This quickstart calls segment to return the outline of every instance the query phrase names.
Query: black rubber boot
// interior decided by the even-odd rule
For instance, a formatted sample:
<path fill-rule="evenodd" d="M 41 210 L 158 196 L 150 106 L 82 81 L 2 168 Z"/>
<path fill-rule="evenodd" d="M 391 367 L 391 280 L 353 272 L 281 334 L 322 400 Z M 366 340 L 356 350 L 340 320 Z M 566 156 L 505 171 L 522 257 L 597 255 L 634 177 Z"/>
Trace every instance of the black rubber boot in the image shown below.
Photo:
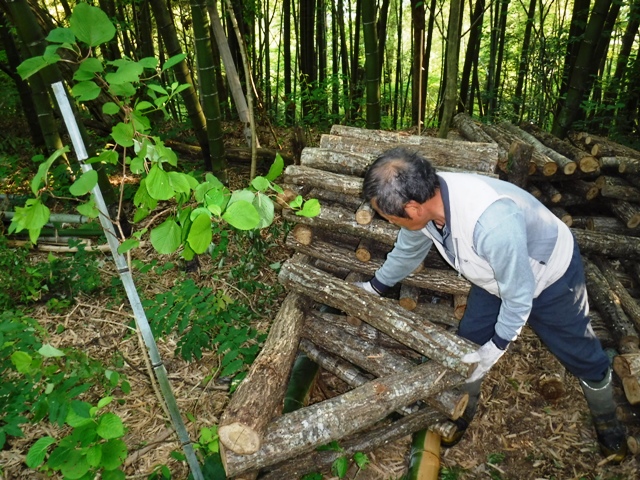
<path fill-rule="evenodd" d="M 483 379 L 482 379 L 469 383 L 465 383 L 461 389 L 469 394 L 469 400 L 464 412 L 457 420 L 451 420 L 457 427 L 453 435 L 441 438 L 441 448 L 451 448 L 459 443 L 475 415 L 479 401 L 481 384 Z"/>
<path fill-rule="evenodd" d="M 580 383 L 592 415 L 592 419 L 597 435 L 598 440 L 602 454 L 609 459 L 610 463 L 620 463 L 625 457 L 627 453 L 626 431 L 624 427 L 616 417 L 616 407 L 613 400 L 611 370 L 609 370 L 601 382 L 586 381 L 581 379 Z"/>

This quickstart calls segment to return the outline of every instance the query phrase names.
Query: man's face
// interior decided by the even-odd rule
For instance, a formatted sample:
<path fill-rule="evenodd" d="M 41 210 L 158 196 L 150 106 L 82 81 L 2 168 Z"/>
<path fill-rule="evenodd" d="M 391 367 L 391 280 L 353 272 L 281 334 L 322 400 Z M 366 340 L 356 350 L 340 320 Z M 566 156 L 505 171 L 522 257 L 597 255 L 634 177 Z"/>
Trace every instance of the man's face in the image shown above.
<path fill-rule="evenodd" d="M 399 217 L 382 213 L 378 208 L 376 201 L 373 198 L 370 203 L 376 212 L 382 217 L 391 223 L 408 230 L 420 230 L 425 227 L 429 220 L 421 218 L 420 211 L 410 204 L 405 206 L 405 210 L 411 218 Z"/>

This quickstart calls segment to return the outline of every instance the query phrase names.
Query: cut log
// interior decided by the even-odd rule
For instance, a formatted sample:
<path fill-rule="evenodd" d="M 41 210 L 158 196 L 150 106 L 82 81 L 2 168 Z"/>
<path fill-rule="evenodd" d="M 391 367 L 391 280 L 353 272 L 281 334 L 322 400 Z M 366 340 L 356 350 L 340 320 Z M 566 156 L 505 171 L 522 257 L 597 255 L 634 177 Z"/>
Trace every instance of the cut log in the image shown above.
<path fill-rule="evenodd" d="M 401 286 L 399 296 L 399 304 L 407 310 L 412 311 L 417 307 L 420 294 L 420 289 L 417 287 L 402 283 Z"/>
<path fill-rule="evenodd" d="M 462 295 L 458 294 L 453 296 L 454 315 L 456 319 L 461 320 L 463 317 L 466 310 L 467 302 L 467 295 Z"/>
<path fill-rule="evenodd" d="M 447 369 L 433 361 L 414 367 L 410 372 L 396 374 L 390 377 L 377 379 L 341 395 L 278 417 L 267 427 L 260 450 L 250 455 L 239 455 L 225 448 L 221 448 L 221 455 L 227 476 L 233 477 L 246 472 L 274 465 L 295 456 L 310 452 L 317 447 L 358 432 L 373 425 L 401 406 L 413 403 L 419 399 L 428 397 L 440 390 L 453 387 L 460 376 L 448 375 Z M 263 395 L 254 395 L 264 401 Z"/>
<path fill-rule="evenodd" d="M 608 175 L 601 175 L 595 179 L 594 182 L 598 188 L 602 189 L 602 187 L 606 185 L 627 186 L 630 184 L 621 177 Z"/>
<path fill-rule="evenodd" d="M 352 364 L 343 360 L 336 356 L 330 354 L 320 347 L 319 347 L 309 340 L 303 338 L 300 342 L 300 349 L 312 360 L 325 370 L 335 375 L 349 385 L 357 387 L 365 384 L 373 379 L 366 375 Z"/>
<path fill-rule="evenodd" d="M 636 353 L 629 354 L 616 355 L 613 360 L 613 368 L 617 375 L 621 379 L 626 398 L 631 405 L 636 405 L 640 404 L 640 385 L 639 381 L 640 377 L 640 354 Z"/>
<path fill-rule="evenodd" d="M 359 197 L 362 191 L 363 178 L 329 172 L 305 166 L 290 165 L 284 170 L 283 181 L 290 184 L 321 188 L 326 190 Z"/>
<path fill-rule="evenodd" d="M 395 339 L 433 360 L 466 376 L 469 374 L 470 366 L 459 361 L 464 354 L 477 350 L 477 346 L 470 342 L 401 307 L 395 301 L 368 294 L 357 287 L 327 274 L 310 266 L 289 259 L 282 267 L 279 273 L 279 280 L 286 287 L 310 297 L 319 302 L 336 308 L 350 315 L 355 316 Z"/>
<path fill-rule="evenodd" d="M 453 117 L 452 125 L 467 139 L 473 142 L 484 143 L 496 143 L 487 133 L 483 131 L 479 124 L 472 119 L 467 113 L 459 113 Z M 506 159 L 506 151 L 503 150 L 504 159 Z"/>
<path fill-rule="evenodd" d="M 529 183 L 527 186 L 526 190 L 537 199 L 542 199 L 544 195 L 541 189 L 537 186 L 533 184 Z"/>
<path fill-rule="evenodd" d="M 413 311 L 417 315 L 428 319 L 434 323 L 457 328 L 459 324 L 460 319 L 456 317 L 455 310 L 444 302 L 440 302 L 436 303 L 419 303 Z"/>
<path fill-rule="evenodd" d="M 605 278 L 597 266 L 583 256 L 584 268 L 589 299 L 600 313 L 611 330 L 612 334 L 618 345 L 619 351 L 623 353 L 628 353 L 638 351 L 640 344 L 637 333 L 633 324 L 620 306 L 616 302 L 614 297 Z"/>
<path fill-rule="evenodd" d="M 583 217 L 585 220 L 585 228 L 596 232 L 630 236 L 640 236 L 640 229 L 631 229 L 619 219 L 614 217 L 591 216 L 589 217 Z M 576 226 L 574 216 L 574 227 Z"/>
<path fill-rule="evenodd" d="M 370 262 L 372 255 L 372 250 L 371 245 L 373 240 L 364 238 L 360 243 L 356 249 L 355 255 L 358 260 L 362 262 Z"/>
<path fill-rule="evenodd" d="M 310 245 L 313 240 L 313 231 L 311 227 L 307 225 L 301 224 L 296 224 L 292 231 L 291 230 L 291 235 L 295 238 L 298 243 L 305 245 Z"/>
<path fill-rule="evenodd" d="M 620 156 L 627 156 L 640 159 L 640 152 L 613 141 L 607 138 L 596 136 L 591 134 L 585 139 L 585 143 L 590 146 L 592 155 L 597 157 Z"/>
<path fill-rule="evenodd" d="M 636 228 L 640 223 L 640 207 L 624 200 L 614 200 L 609 203 L 609 207 L 614 215 L 622 221 L 629 228 Z"/>
<path fill-rule="evenodd" d="M 560 372 L 547 373 L 541 376 L 541 377 L 538 381 L 538 390 L 543 397 L 548 401 L 556 401 L 564 396 L 566 391 L 565 386 L 565 371 L 563 367 Z"/>
<path fill-rule="evenodd" d="M 529 174 L 529 168 L 534 147 L 524 142 L 514 141 L 510 146 L 508 151 L 507 170 L 507 180 L 523 189 L 527 186 Z"/>
<path fill-rule="evenodd" d="M 612 297 L 616 304 L 620 305 L 622 309 L 633 323 L 638 331 L 640 331 L 640 306 L 636 300 L 632 297 L 619 279 L 617 274 L 610 261 L 605 260 L 601 257 L 594 257 L 593 262 L 598 267 L 609 286 L 611 291 Z"/>
<path fill-rule="evenodd" d="M 587 151 L 580 148 L 576 147 L 567 141 L 562 140 L 548 132 L 544 131 L 534 124 L 523 122 L 519 127 L 534 136 L 545 145 L 577 163 L 579 170 L 585 173 L 591 173 L 597 171 L 599 168 L 598 160 Z"/>
<path fill-rule="evenodd" d="M 296 243 L 294 237 L 288 236 L 286 240 L 286 245 L 303 254 L 326 261 L 345 268 L 372 276 L 383 263 L 382 259 L 373 258 L 368 262 L 360 262 L 355 259 L 352 251 L 340 248 L 325 242 L 317 241 L 307 246 Z M 453 270 L 424 269 L 418 272 L 411 273 L 403 282 L 424 289 L 452 294 L 468 294 L 471 284 L 465 279 L 461 277 Z"/>
<path fill-rule="evenodd" d="M 373 219 L 375 215 L 375 212 L 369 202 L 362 202 L 356 211 L 355 216 L 356 222 L 362 225 L 366 225 L 370 224 Z"/>
<path fill-rule="evenodd" d="M 573 217 L 566 210 L 561 207 L 553 207 L 549 210 L 564 223 L 568 226 L 571 227 L 573 224 Z"/>
<path fill-rule="evenodd" d="M 270 420 L 279 413 L 287 386 L 287 381 L 297 350 L 304 319 L 304 311 L 306 300 L 299 294 L 289 292 L 275 318 L 264 346 L 242 383 L 238 387 L 221 417 L 218 430 L 220 441 L 226 448 L 241 454 L 252 454 L 262 447 L 262 436 Z M 262 394 L 256 396 L 256 390 Z"/>
<path fill-rule="evenodd" d="M 323 321 L 322 317 L 311 314 L 305 323 L 305 327 L 302 336 L 330 353 L 338 356 L 377 377 L 384 377 L 402 372 L 406 372 L 415 367 L 415 363 L 378 345 L 375 345 Z M 455 420 L 463 413 L 468 401 L 468 396 L 458 391 L 446 393 L 439 392 L 432 396 L 422 400 L 439 410 L 448 417 Z M 460 375 L 457 383 L 464 383 L 465 379 Z M 453 372 L 448 375 L 455 375 Z"/>
<path fill-rule="evenodd" d="M 498 166 L 502 171 L 507 172 L 508 170 L 508 155 L 511 145 L 514 141 L 513 135 L 498 129 L 494 126 L 486 125 L 482 124 L 481 127 L 500 147 L 503 150 L 508 153 L 504 157 L 504 162 L 502 162 L 502 157 L 500 157 L 501 161 Z M 555 174 L 557 170 L 557 164 L 549 159 L 541 159 L 539 154 L 534 151 L 530 162 L 528 171 L 529 175 L 533 175 L 539 169 L 541 174 L 544 176 L 550 176 Z"/>
<path fill-rule="evenodd" d="M 577 164 L 574 160 L 570 159 L 539 141 L 536 137 L 514 125 L 508 122 L 501 122 L 500 126 L 533 146 L 535 150 L 548 157 L 554 161 L 558 165 L 558 169 L 565 175 L 571 175 L 577 170 Z"/>
<path fill-rule="evenodd" d="M 617 199 L 635 203 L 640 203 L 640 190 L 633 186 L 609 185 L 603 185 L 600 190 L 601 197 Z"/>
<path fill-rule="evenodd" d="M 329 469 L 335 460 L 343 456 L 350 457 L 357 452 L 369 452 L 378 447 L 384 446 L 409 435 L 413 432 L 424 429 L 436 424 L 454 425 L 453 423 L 444 421 L 444 416 L 439 412 L 428 407 L 392 423 L 386 422 L 365 433 L 360 433 L 340 441 L 340 451 L 329 450 L 313 451 L 273 466 L 269 471 L 262 474 L 261 480 L 272 480 L 297 479 L 309 472 Z M 445 433 L 451 436 L 455 430 Z"/>
<path fill-rule="evenodd" d="M 547 198 L 549 202 L 553 204 L 557 204 L 561 202 L 562 198 L 562 193 L 550 182 L 540 182 L 538 186 L 543 195 Z"/>
<path fill-rule="evenodd" d="M 431 160 L 434 166 L 445 166 L 457 168 L 462 170 L 479 171 L 491 173 L 495 173 L 498 157 L 497 146 L 493 143 L 481 143 L 457 141 L 425 136 L 405 135 L 401 133 L 388 131 L 364 129 L 339 125 L 333 125 L 331 129 L 331 135 L 322 135 L 319 147 L 354 153 L 368 152 L 377 157 L 389 149 L 400 146 L 405 147 L 412 151 L 418 151 Z"/>
<path fill-rule="evenodd" d="M 582 252 L 602 255 L 620 258 L 632 258 L 636 259 L 640 258 L 640 239 L 634 237 L 619 235 L 611 235 L 598 232 L 571 228 L 573 234 Z"/>
<path fill-rule="evenodd" d="M 360 196 L 350 195 L 338 192 L 330 191 L 323 188 L 313 187 L 304 196 L 307 198 L 318 198 L 323 206 L 328 202 L 341 205 L 350 210 L 355 211 L 362 203 Z"/>
<path fill-rule="evenodd" d="M 614 170 L 620 173 L 620 167 L 625 157 L 618 157 L 612 156 L 614 157 L 602 157 L 598 159 L 599 164 L 601 169 L 606 171 L 610 171 Z"/>
<path fill-rule="evenodd" d="M 575 179 L 569 182 L 562 182 L 560 188 L 564 192 L 568 192 L 582 197 L 586 200 L 589 201 L 597 197 L 600 191 L 597 185 L 593 182 L 582 180 L 575 180 Z"/>

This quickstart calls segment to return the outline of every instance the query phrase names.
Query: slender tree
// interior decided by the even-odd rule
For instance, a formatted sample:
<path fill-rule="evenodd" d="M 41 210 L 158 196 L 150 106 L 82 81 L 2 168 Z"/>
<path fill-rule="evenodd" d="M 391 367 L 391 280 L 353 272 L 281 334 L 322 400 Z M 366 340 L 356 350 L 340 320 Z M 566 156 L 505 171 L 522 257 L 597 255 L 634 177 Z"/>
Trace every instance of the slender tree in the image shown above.
<path fill-rule="evenodd" d="M 362 16 L 365 51 L 366 99 L 366 120 L 367 128 L 372 129 L 376 129 L 380 128 L 381 119 L 380 106 L 380 69 L 378 66 L 379 61 L 378 42 L 376 28 L 375 1 L 371 0 L 363 0 Z"/>
<path fill-rule="evenodd" d="M 456 108 L 458 88 L 457 80 L 458 76 L 458 71 L 460 44 L 460 19 L 462 11 L 462 0 L 450 0 L 450 6 L 447 33 L 447 49 L 446 56 L 447 60 L 446 71 L 446 84 L 444 98 L 444 106 L 443 113 L 438 133 L 439 138 L 447 138 L 451 122 Z"/>
<path fill-rule="evenodd" d="M 316 85 L 317 81 L 317 52 L 315 48 L 315 0 L 302 0 L 300 3 L 300 81 L 302 93 L 302 110 L 303 118 L 308 118 L 313 112 L 312 92 Z"/>
<path fill-rule="evenodd" d="M 427 73 L 424 68 L 425 9 L 423 0 L 411 0 L 411 10 L 413 33 L 412 37 L 413 41 L 412 82 L 411 81 L 412 89 L 411 101 L 412 111 L 412 124 L 420 126 L 424 120 L 424 109 L 425 101 L 422 89 L 422 85 Z"/>
<path fill-rule="evenodd" d="M 533 28 L 535 16 L 535 11 L 537 0 L 530 0 L 529 6 L 527 12 L 527 20 L 522 43 L 521 52 L 517 75 L 517 79 L 513 101 L 514 116 L 520 120 L 521 118 L 521 108 L 524 102 L 524 86 L 528 68 L 530 47 L 531 43 L 531 36 Z"/>
<path fill-rule="evenodd" d="M 476 0 L 475 6 L 471 18 L 471 22 L 467 47 L 460 84 L 460 103 L 458 107 L 458 112 L 466 112 L 472 116 L 474 105 L 473 99 L 472 76 L 472 69 L 477 69 L 477 62 L 480 45 L 485 4 L 485 0 Z M 530 0 L 535 2 L 537 0 Z"/>

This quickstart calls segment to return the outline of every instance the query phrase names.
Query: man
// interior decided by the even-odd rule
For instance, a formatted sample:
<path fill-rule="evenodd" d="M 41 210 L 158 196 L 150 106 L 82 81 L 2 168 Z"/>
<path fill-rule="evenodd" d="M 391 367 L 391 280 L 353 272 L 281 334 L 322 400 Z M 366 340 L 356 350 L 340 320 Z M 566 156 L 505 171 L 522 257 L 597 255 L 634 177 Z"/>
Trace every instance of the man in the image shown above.
<path fill-rule="evenodd" d="M 381 295 L 420 266 L 433 244 L 450 265 L 472 283 L 465 312 L 457 334 L 480 345 L 477 351 L 463 357 L 462 362 L 478 364 L 464 386 L 471 397 L 463 415 L 457 420 L 458 434 L 453 438 L 443 440 L 444 447 L 457 444 L 475 414 L 483 378 L 517 337 L 527 321 L 546 346 L 572 374 L 578 378 L 590 409 L 602 452 L 614 462 L 620 462 L 626 455 L 626 438 L 624 429 L 616 418 L 612 391 L 610 363 L 589 323 L 587 293 L 580 253 L 569 228 L 529 193 L 510 183 L 480 175 L 461 173 L 437 173 L 429 162 L 418 154 L 398 147 L 385 153 L 369 167 L 364 179 L 363 196 L 382 217 L 401 227 L 394 248 L 370 281 L 358 285 L 370 293 Z"/>

